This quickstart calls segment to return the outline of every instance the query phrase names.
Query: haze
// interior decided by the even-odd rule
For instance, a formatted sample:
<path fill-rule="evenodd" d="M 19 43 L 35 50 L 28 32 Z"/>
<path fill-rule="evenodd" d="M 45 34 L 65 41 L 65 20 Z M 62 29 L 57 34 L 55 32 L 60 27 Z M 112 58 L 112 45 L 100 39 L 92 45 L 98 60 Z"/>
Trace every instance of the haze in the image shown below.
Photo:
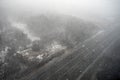
<path fill-rule="evenodd" d="M 89 17 L 93 16 L 95 17 L 97 16 L 106 18 L 116 15 L 118 10 L 117 11 L 118 4 L 116 4 L 120 1 L 116 0 L 2 0 L 1 3 L 2 7 L 8 12 L 6 13 L 17 14 L 27 14 L 25 13 L 31 14 L 48 13 L 48 12 L 51 13 L 58 13 L 67 15 L 71 15 L 81 17 Z"/>

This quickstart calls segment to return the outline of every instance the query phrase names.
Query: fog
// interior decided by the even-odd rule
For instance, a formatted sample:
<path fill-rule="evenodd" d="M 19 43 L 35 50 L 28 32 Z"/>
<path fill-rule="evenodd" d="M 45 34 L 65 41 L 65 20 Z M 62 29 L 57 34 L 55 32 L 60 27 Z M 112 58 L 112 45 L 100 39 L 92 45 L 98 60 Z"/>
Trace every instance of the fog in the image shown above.
<path fill-rule="evenodd" d="M 118 14 L 117 12 L 118 10 L 119 0 L 2 0 L 1 3 L 1 7 L 2 5 L 3 9 L 7 11 L 7 13 L 16 14 L 31 14 L 48 13 L 58 13 L 62 14 L 71 15 L 84 18 L 86 17 L 88 18 L 95 17 L 99 17 L 108 18 L 112 17 L 117 14 Z"/>
<path fill-rule="evenodd" d="M 119 37 L 120 23 L 120 5 L 119 7 L 120 0 L 0 0 L 0 80 L 57 80 L 81 80 L 80 77 L 84 75 L 89 68 L 94 65 L 94 63 L 98 65 L 101 60 L 100 67 L 102 63 L 106 68 L 107 64 L 102 62 L 107 62 L 101 58 L 105 53 L 105 56 L 109 55 L 109 52 L 112 51 L 107 63 L 111 63 L 114 57 L 116 59 L 118 54 L 119 54 L 119 49 L 114 49 L 113 47 L 117 48 L 116 43 L 119 47 L 120 44 L 117 44 L 120 39 Z M 99 71 L 103 71 L 97 67 L 97 71 L 93 70 L 94 71 L 89 71 L 90 75 L 85 79 L 87 80 L 101 80 L 97 79 Z M 91 79 L 88 77 L 90 76 L 93 78 L 92 74 L 96 76 L 96 79 Z M 111 55 L 113 53 L 118 53 L 115 57 L 115 55 Z"/>
<path fill-rule="evenodd" d="M 31 33 L 28 29 L 28 28 L 27 24 L 22 23 L 11 20 L 10 19 L 11 25 L 11 26 L 20 30 L 25 34 L 27 35 L 27 36 L 31 41 L 40 40 L 40 38 L 33 35 L 33 33 Z"/>

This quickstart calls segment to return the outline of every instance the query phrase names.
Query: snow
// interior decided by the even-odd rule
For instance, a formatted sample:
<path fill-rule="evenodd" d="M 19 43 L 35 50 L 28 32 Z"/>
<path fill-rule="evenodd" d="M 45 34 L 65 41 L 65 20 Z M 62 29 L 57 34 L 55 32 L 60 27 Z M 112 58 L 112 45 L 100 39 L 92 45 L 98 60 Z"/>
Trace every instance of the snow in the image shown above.
<path fill-rule="evenodd" d="M 4 63 L 5 58 L 6 54 L 7 56 L 8 50 L 9 49 L 11 48 L 6 46 L 7 47 L 3 48 L 5 49 L 0 52 L 0 57 L 1 61 L 3 61 Z"/>
<path fill-rule="evenodd" d="M 43 58 L 43 54 L 39 55 L 35 58 L 42 60 Z"/>
<path fill-rule="evenodd" d="M 48 50 L 49 51 L 54 53 L 55 52 L 62 50 L 66 48 L 67 47 L 63 46 L 57 42 L 55 41 L 51 44 L 52 45 L 47 48 Z"/>
<path fill-rule="evenodd" d="M 95 49 L 91 50 L 94 52 L 95 52 Z"/>
<path fill-rule="evenodd" d="M 27 52 L 23 55 L 27 55 L 26 56 L 30 54 Z"/>
<path fill-rule="evenodd" d="M 85 46 L 83 43 L 82 47 L 84 48 Z"/>

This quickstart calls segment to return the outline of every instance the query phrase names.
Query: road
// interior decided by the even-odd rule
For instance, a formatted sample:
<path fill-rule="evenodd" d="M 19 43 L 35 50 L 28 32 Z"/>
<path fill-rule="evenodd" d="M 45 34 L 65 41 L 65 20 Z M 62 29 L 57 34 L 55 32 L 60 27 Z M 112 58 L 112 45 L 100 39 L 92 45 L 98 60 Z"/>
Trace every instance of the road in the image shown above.
<path fill-rule="evenodd" d="M 115 28 L 115 29 L 107 31 L 102 31 L 88 39 L 84 41 L 84 42 L 77 45 L 76 46 L 72 51 L 59 57 L 57 57 L 52 60 L 48 63 L 41 67 L 37 67 L 29 72 L 30 73 L 24 74 L 23 74 L 24 76 L 17 80 L 96 80 L 96 75 L 97 73 L 97 78 L 102 78 L 100 77 L 102 73 L 103 72 L 97 72 L 101 69 L 103 69 L 105 63 L 106 65 L 107 61 L 109 62 L 112 60 L 108 60 L 111 58 L 106 58 L 106 55 L 111 55 L 110 57 L 114 56 L 115 55 L 110 52 L 116 51 L 113 48 L 119 48 L 115 45 L 120 46 L 120 44 L 118 44 L 120 41 L 119 34 L 120 36 L 119 28 Z M 101 80 L 108 80 L 106 79 L 98 79 Z M 115 54 L 118 55 L 119 57 L 119 54 Z M 116 49 L 118 50 L 120 49 Z M 102 65 L 99 65 L 100 64 Z"/>

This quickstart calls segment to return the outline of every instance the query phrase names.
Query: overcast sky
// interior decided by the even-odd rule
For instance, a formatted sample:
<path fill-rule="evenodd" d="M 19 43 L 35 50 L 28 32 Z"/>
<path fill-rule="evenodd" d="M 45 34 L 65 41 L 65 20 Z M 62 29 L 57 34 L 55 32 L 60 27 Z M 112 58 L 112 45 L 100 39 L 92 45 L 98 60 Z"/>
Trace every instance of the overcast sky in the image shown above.
<path fill-rule="evenodd" d="M 29 12 L 29 14 L 31 13 L 35 14 L 33 13 L 44 13 L 46 12 L 59 13 L 71 15 L 78 16 L 94 16 L 92 15 L 96 16 L 107 17 L 112 16 L 118 14 L 118 12 L 119 8 L 118 8 L 120 0 L 1 0 L 1 4 L 2 8 L 8 12 L 6 13 L 17 13 L 17 14 L 21 13 L 25 14 L 25 13 Z"/>

